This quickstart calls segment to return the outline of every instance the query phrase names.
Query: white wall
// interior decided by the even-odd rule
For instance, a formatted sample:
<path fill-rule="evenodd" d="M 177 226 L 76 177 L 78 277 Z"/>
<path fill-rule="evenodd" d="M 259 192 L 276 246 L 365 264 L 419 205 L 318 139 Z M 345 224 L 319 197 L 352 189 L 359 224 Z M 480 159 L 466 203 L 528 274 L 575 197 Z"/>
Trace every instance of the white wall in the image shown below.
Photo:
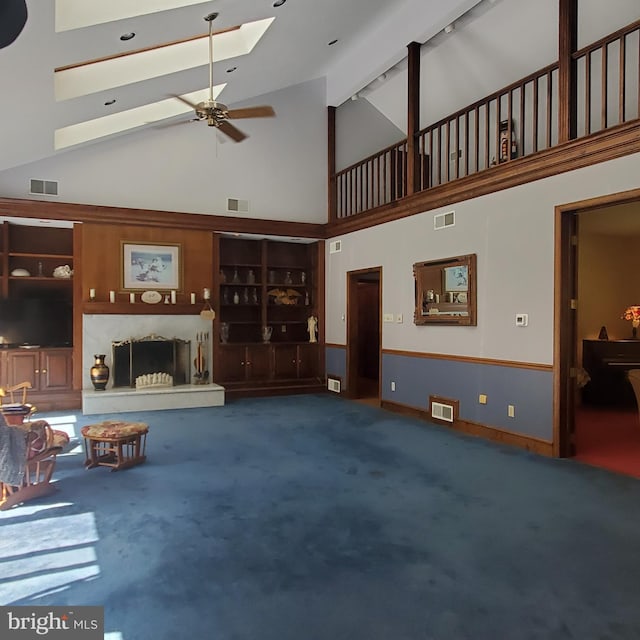
<path fill-rule="evenodd" d="M 336 167 L 339 171 L 405 138 L 405 133 L 386 118 L 365 98 L 354 100 L 348 100 L 336 110 Z M 399 93 L 398 100 L 402 101 L 404 95 Z M 404 100 L 406 105 L 406 90 Z"/>
<path fill-rule="evenodd" d="M 404 314 L 403 324 L 389 323 L 383 325 L 382 348 L 550 364 L 553 359 L 554 279 L 554 206 L 640 187 L 640 153 L 630 156 L 485 196 L 343 236 L 341 253 L 326 255 L 327 298 L 326 311 L 326 342 L 346 345 L 346 323 L 340 319 L 346 312 L 346 275 L 348 271 L 381 265 L 383 269 L 382 286 L 383 313 Z M 416 326 L 412 322 L 414 307 L 414 286 L 412 266 L 415 262 L 448 257 L 468 253 L 477 253 L 478 322 L 476 327 Z M 433 231 L 433 215 L 448 210 L 456 210 L 456 226 L 444 230 Z M 529 313 L 528 328 L 515 328 L 515 313 Z"/>
<path fill-rule="evenodd" d="M 167 128 L 154 128 L 101 143 L 96 143 L 37 162 L 0 172 L 0 195 L 7 197 L 28 198 L 29 178 L 59 180 L 59 199 L 65 202 L 209 214 L 323 223 L 327 221 L 327 118 L 324 80 L 315 80 L 252 100 L 252 104 L 271 104 L 277 113 L 275 118 L 242 120 L 237 126 L 251 137 L 241 143 L 218 143 L 215 129 L 207 127 L 204 122 L 192 122 Z M 246 214 L 226 213 L 226 197 L 250 200 L 250 211 Z"/>
<path fill-rule="evenodd" d="M 439 33 L 421 50 L 421 103 L 420 126 L 425 127 L 557 60 L 558 56 L 558 0 L 499 0 L 493 5 L 482 4 L 455 23 L 455 30 L 450 34 Z M 579 0 L 579 48 L 640 18 L 640 6 L 637 0 Z M 400 72 L 391 72 L 388 81 L 379 85 L 375 83 L 367 94 L 368 100 L 402 131 L 406 131 L 406 101 L 400 105 L 397 96 L 405 94 L 407 82 L 406 65 L 399 64 Z"/>

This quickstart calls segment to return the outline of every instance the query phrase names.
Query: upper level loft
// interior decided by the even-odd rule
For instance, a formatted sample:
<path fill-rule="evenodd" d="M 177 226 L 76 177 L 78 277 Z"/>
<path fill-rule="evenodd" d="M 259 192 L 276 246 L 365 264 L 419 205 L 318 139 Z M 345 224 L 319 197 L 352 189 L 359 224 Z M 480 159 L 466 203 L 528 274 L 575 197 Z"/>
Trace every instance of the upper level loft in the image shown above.
<path fill-rule="evenodd" d="M 578 48 L 579 0 L 558 0 L 557 57 L 555 61 L 423 127 L 418 124 L 424 112 L 420 102 L 431 88 L 424 90 L 425 74 L 420 68 L 425 59 L 424 47 L 412 42 L 408 47 L 405 94 L 396 101 L 406 108 L 406 137 L 344 168 L 336 169 L 335 150 L 336 120 L 340 118 L 340 109 L 329 109 L 330 172 L 329 189 L 329 235 L 336 235 L 449 204 L 630 153 L 640 151 L 640 18 Z"/>

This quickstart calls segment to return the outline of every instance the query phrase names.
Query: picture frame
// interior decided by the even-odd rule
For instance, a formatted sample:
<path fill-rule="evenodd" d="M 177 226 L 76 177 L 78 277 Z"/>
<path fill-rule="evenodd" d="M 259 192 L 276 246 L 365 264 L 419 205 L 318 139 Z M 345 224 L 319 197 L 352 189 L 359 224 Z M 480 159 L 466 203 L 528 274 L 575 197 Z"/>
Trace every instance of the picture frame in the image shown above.
<path fill-rule="evenodd" d="M 443 268 L 444 278 L 444 291 L 449 292 L 467 292 L 469 285 L 469 274 L 468 265 L 464 264 L 459 264 L 455 266 L 447 267 Z"/>
<path fill-rule="evenodd" d="M 121 246 L 121 264 L 122 274 L 121 281 L 122 289 L 126 291 L 147 290 L 182 290 L 182 281 L 181 246 L 177 244 L 132 243 L 122 241 Z"/>

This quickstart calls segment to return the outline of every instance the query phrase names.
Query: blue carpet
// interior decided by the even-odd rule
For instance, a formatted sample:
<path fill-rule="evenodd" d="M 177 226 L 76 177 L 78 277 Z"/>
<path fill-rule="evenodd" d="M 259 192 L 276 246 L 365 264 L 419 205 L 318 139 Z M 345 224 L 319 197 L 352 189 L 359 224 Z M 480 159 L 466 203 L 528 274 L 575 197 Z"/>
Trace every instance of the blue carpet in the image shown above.
<path fill-rule="evenodd" d="M 571 461 L 549 459 L 461 435 L 443 428 L 328 395 L 237 400 L 219 408 L 127 413 L 122 416 L 150 424 L 146 464 L 115 473 L 103 468 L 84 470 L 82 451 L 59 457 L 56 475 L 59 492 L 0 514 L 0 604 L 104 605 L 106 638 L 129 640 L 474 640 L 636 639 L 640 638 L 640 481 Z M 110 416 L 76 416 L 76 428 Z"/>

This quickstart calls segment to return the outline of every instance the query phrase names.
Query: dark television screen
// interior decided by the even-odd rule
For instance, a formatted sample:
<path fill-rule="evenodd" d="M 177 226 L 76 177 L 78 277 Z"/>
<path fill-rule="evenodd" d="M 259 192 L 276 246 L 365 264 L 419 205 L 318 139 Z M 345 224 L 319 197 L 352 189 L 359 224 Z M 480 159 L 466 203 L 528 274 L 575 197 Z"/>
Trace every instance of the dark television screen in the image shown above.
<path fill-rule="evenodd" d="M 26 298 L 27 299 L 0 300 L 0 342 L 12 345 L 39 345 L 45 347 L 72 346 L 72 303 L 68 301 L 55 299 L 48 299 Z"/>

